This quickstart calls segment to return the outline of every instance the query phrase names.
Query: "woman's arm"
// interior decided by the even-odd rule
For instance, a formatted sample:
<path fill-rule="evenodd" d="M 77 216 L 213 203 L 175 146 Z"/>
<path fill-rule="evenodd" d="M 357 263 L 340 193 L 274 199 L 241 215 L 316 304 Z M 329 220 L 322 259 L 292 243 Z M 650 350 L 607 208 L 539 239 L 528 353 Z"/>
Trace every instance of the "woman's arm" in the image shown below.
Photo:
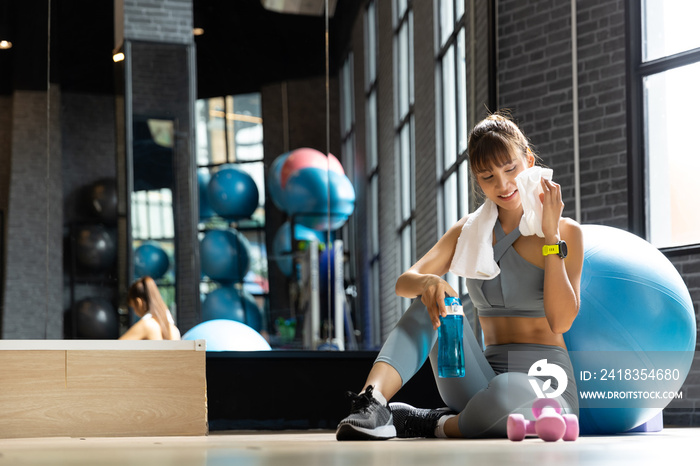
<path fill-rule="evenodd" d="M 464 217 L 447 231 L 439 241 L 419 260 L 397 279 L 395 290 L 397 295 L 408 298 L 413 298 L 420 296 L 423 303 L 427 308 L 435 329 L 440 326 L 439 315 L 446 316 L 444 304 L 445 293 L 451 296 L 457 296 L 455 290 L 441 277 L 448 272 L 454 254 L 457 240 L 468 217 Z"/>
<path fill-rule="evenodd" d="M 143 319 L 141 319 L 129 328 L 119 339 L 122 340 L 141 340 L 146 339 L 148 334 L 148 330 Z"/>
<path fill-rule="evenodd" d="M 557 254 L 545 256 L 544 300 L 544 307 L 547 320 L 552 331 L 556 334 L 562 334 L 569 330 L 577 315 L 580 305 L 580 283 L 584 252 L 582 231 L 578 223 L 568 218 L 561 218 L 564 204 L 561 199 L 561 193 L 560 186 L 555 183 L 543 180 L 544 193 L 541 197 L 543 202 L 543 231 L 545 235 L 545 244 L 551 245 L 556 243 L 561 239 L 567 243 L 568 255 L 563 261 Z"/>
<path fill-rule="evenodd" d="M 152 318 L 142 318 L 129 328 L 119 339 L 122 340 L 158 340 L 162 339 L 162 334 L 158 323 Z"/>

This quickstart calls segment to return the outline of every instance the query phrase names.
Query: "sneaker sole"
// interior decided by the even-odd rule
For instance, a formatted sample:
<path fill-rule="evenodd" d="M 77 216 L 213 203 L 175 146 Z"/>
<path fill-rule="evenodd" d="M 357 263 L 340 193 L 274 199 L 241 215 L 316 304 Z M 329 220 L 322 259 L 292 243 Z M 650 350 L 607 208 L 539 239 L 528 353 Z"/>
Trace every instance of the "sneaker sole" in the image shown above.
<path fill-rule="evenodd" d="M 336 431 L 336 439 L 340 441 L 353 440 L 387 440 L 396 437 L 396 428 L 392 425 L 388 425 L 382 426 L 372 429 L 363 428 L 349 424 L 341 424 Z"/>

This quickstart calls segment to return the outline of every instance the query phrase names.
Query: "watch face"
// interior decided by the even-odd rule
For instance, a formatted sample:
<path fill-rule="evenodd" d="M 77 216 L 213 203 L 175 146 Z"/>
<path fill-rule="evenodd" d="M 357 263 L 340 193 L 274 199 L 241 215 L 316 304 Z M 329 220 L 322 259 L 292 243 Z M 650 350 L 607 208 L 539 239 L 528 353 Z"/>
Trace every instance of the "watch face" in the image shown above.
<path fill-rule="evenodd" d="M 567 245 L 566 242 L 562 241 L 559 242 L 559 247 L 560 251 L 559 253 L 560 257 L 565 258 L 567 257 L 568 251 Z"/>

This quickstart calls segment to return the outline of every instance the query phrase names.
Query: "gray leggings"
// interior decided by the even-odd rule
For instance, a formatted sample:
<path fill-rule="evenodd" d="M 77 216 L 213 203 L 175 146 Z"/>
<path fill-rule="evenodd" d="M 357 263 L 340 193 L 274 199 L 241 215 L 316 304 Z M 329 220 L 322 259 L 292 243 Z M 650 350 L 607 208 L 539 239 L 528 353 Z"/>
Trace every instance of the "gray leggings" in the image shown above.
<path fill-rule="evenodd" d="M 528 419 L 533 419 L 531 407 L 537 396 L 527 373 L 534 362 L 545 358 L 549 364 L 554 363 L 565 371 L 568 381 L 566 391 L 557 398 L 565 413 L 578 414 L 578 403 L 576 385 L 572 367 L 567 350 L 557 346 L 525 344 L 491 345 L 482 351 L 469 324 L 465 318 L 463 337 L 465 361 L 465 376 L 460 378 L 439 378 L 437 370 L 437 332 L 433 328 L 426 307 L 416 298 L 390 334 L 375 362 L 384 362 L 396 369 L 404 385 L 421 367 L 429 356 L 439 393 L 448 407 L 460 413 L 459 428 L 465 438 L 505 438 L 508 414 L 521 413 Z M 557 388 L 556 381 L 551 388 Z"/>

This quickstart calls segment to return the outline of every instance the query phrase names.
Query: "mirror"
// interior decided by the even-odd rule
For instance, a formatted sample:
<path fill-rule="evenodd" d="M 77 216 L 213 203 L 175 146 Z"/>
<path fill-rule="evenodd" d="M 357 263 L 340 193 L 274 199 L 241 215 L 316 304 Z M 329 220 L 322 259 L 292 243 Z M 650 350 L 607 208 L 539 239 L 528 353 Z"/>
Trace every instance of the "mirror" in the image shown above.
<path fill-rule="evenodd" d="M 116 154 L 121 168 L 119 175 L 121 182 L 123 229 L 119 239 L 120 251 L 120 273 L 119 282 L 120 296 L 125 296 L 130 285 L 138 278 L 149 276 L 154 279 L 163 298 L 179 327 L 188 328 L 198 321 L 198 292 L 194 278 L 199 274 L 193 245 L 196 241 L 194 178 L 192 111 L 194 72 L 190 66 L 194 44 L 162 43 L 125 39 L 120 48 L 125 58 L 118 67 L 117 80 L 122 80 L 123 98 L 118 105 L 123 105 L 124 124 L 118 137 L 126 141 L 123 152 Z M 126 303 L 122 300 L 120 312 L 126 314 Z M 132 314 L 127 322 L 128 326 L 137 319 Z"/>
<path fill-rule="evenodd" d="M 1 0 L 3 15 L 16 28 L 13 50 L 0 52 L 0 115 L 14 124 L 0 129 L 17 140 L 18 115 L 10 105 L 36 91 L 41 98 L 24 129 L 42 144 L 31 157 L 40 166 L 26 184 L 34 183 L 36 201 L 46 208 L 39 212 L 12 205 L 8 187 L 0 198 L 3 214 L 11 208 L 48 226 L 33 232 L 38 252 L 34 261 L 47 271 L 31 283 L 10 283 L 16 292 L 36 300 L 36 328 L 18 332 L 11 308 L 3 311 L 4 338 L 113 338 L 134 321 L 126 314 L 125 294 L 129 284 L 142 273 L 142 250 L 154 245 L 153 261 L 167 257 L 167 269 L 157 282 L 183 333 L 201 323 L 204 299 L 221 285 L 200 271 L 200 244 L 209 229 L 237 229 L 250 244 L 251 278 L 233 287 L 250 293 L 262 316 L 261 332 L 278 348 L 316 348 L 333 337 L 335 322 L 325 298 L 317 298 L 322 309 L 316 342 L 306 342 L 293 320 L 302 318 L 309 300 L 303 286 L 280 270 L 277 259 L 300 272 L 309 252 L 307 242 L 289 233 L 289 243 L 275 253 L 275 234 L 292 220 L 298 225 L 301 213 L 290 214 L 269 203 L 266 175 L 277 156 L 305 147 L 340 156 L 337 48 L 335 22 L 354 17 L 360 6 L 335 5 L 336 1 L 319 1 L 313 13 L 269 10 L 258 0 L 192 2 L 192 26 L 203 29 L 205 34 L 180 42 L 156 41 L 137 34 L 124 23 L 124 2 L 93 2 L 83 1 L 43 2 L 41 15 L 26 5 Z M 209 176 L 233 163 L 243 169 L 256 183 L 259 198 L 253 214 L 246 218 L 201 218 L 198 173 L 207 172 Z M 91 250 L 102 248 L 102 263 L 90 268 L 77 259 L 78 224 L 88 224 L 94 229 Z M 84 299 L 103 300 L 86 315 L 107 333 L 81 333 L 77 303 Z M 341 291 L 349 279 L 344 264 L 350 252 L 346 243 L 337 275 Z M 331 289 L 333 276 L 329 268 L 317 272 L 319 288 Z M 331 235 L 318 230 L 319 244 L 344 236 L 340 229 Z M 18 157 L 7 144 L 0 150 L 7 161 Z M 5 217 L 5 232 L 13 233 L 12 218 Z M 112 62 L 113 52 L 124 53 L 124 61 Z M 2 258 L 9 269 L 16 258 Z M 164 260 L 148 265 L 162 269 Z M 3 301 L 10 301 L 8 284 Z M 326 4 L 333 15 L 323 15 Z"/>
<path fill-rule="evenodd" d="M 272 186 L 281 173 L 281 159 L 297 149 L 308 148 L 322 154 L 340 152 L 337 134 L 337 77 L 324 75 L 330 66 L 326 62 L 325 42 L 326 26 L 324 15 L 305 16 L 272 12 L 253 2 L 228 5 L 238 13 L 223 15 L 208 4 L 195 2 L 195 26 L 203 28 L 204 34 L 196 37 L 198 58 L 209 56 L 208 51 L 227 42 L 226 64 L 218 60 L 215 74 L 206 72 L 211 63 L 201 60 L 198 64 L 199 99 L 197 113 L 198 157 L 200 184 L 200 257 L 203 274 L 201 289 L 203 294 L 202 319 L 225 315 L 224 308 L 246 315 L 256 326 L 258 312 L 262 310 L 263 320 L 261 331 L 274 349 L 316 349 L 333 335 L 333 322 L 327 318 L 328 308 L 320 293 L 333 277 L 318 271 L 323 255 L 322 250 L 314 260 L 316 272 L 317 339 L 306 339 L 312 330 L 303 328 L 304 318 L 308 313 L 311 284 L 303 279 L 302 262 L 309 257 L 306 240 L 293 237 L 291 223 L 301 220 L 281 205 Z M 237 248 L 233 262 L 248 264 L 242 282 L 239 269 L 231 276 L 218 278 L 208 273 L 220 249 L 208 247 L 215 241 L 208 237 L 225 229 L 230 239 L 222 245 Z M 220 179 L 212 179 L 225 171 L 232 181 L 240 179 L 240 189 L 246 199 L 258 197 L 257 207 L 253 199 L 247 212 L 226 212 L 226 205 L 218 205 L 219 215 L 211 204 L 221 202 L 206 196 L 223 196 Z M 323 244 L 329 240 L 322 230 L 312 234 Z M 250 178 L 255 181 L 257 191 L 251 188 Z M 324 183 L 328 170 L 322 170 Z M 250 310 L 253 301 L 259 309 Z M 326 108 L 330 100 L 334 109 Z M 253 57 L 267 57 L 261 61 Z"/>

